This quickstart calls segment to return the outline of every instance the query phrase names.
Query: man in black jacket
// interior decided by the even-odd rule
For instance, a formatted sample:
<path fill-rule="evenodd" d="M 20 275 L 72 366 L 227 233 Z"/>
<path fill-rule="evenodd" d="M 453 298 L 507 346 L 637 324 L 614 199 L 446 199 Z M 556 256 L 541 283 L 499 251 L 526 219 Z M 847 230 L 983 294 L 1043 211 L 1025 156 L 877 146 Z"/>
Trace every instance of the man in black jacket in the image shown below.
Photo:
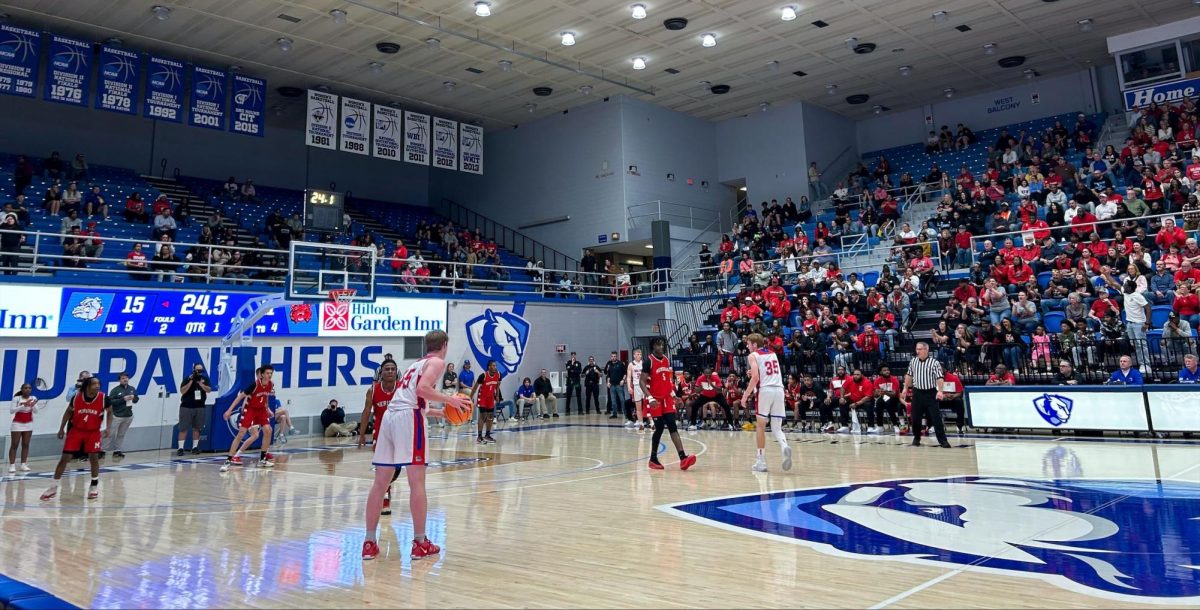
<path fill-rule="evenodd" d="M 566 365 L 566 396 L 565 415 L 571 415 L 571 401 L 573 394 L 577 402 L 579 413 L 584 414 L 584 405 L 581 393 L 582 369 L 582 364 L 578 360 L 575 352 L 571 352 L 570 357 Z"/>
<path fill-rule="evenodd" d="M 539 375 L 533 382 L 535 396 L 540 416 L 543 420 L 551 417 L 558 418 L 556 403 L 556 399 L 551 382 L 549 378 L 546 369 L 542 369 Z"/>
<path fill-rule="evenodd" d="M 610 353 L 610 361 L 606 363 L 604 370 L 607 386 L 607 394 L 609 419 L 618 418 L 629 419 L 625 408 L 625 404 L 628 399 L 625 382 L 627 371 L 627 364 L 619 358 L 618 352 L 614 351 Z"/>
<path fill-rule="evenodd" d="M 599 390 L 602 371 L 596 364 L 594 356 L 589 356 L 588 363 L 583 369 L 584 393 L 585 397 L 584 402 L 584 414 L 590 413 L 590 405 L 594 402 L 597 415 L 602 413 L 599 400 Z"/>

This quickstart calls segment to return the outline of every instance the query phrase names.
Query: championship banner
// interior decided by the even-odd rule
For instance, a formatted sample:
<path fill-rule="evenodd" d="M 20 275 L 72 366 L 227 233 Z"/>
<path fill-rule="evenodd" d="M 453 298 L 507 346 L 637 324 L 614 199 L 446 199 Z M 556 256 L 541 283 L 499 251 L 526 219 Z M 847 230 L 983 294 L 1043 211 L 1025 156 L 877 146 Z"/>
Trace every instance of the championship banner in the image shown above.
<path fill-rule="evenodd" d="M 404 161 L 411 163 L 429 166 L 430 147 L 430 119 L 429 115 L 408 111 L 404 111 L 404 118 L 405 141 L 404 150 Z"/>
<path fill-rule="evenodd" d="M 37 71 L 40 59 L 41 37 L 39 32 L 0 23 L 0 93 L 28 97 L 33 97 L 36 85 Z"/>
<path fill-rule="evenodd" d="M 477 174 L 483 174 L 482 127 L 465 123 L 460 125 L 459 144 L 459 164 L 461 171 Z"/>
<path fill-rule="evenodd" d="M 433 122 L 433 150 L 434 166 L 440 168 L 454 170 L 458 169 L 458 125 L 456 121 L 434 117 Z"/>
<path fill-rule="evenodd" d="M 333 150 L 336 149 L 336 130 L 335 125 L 338 115 L 338 96 L 318 91 L 309 90 L 307 101 L 306 130 L 306 145 Z"/>
<path fill-rule="evenodd" d="M 264 137 L 265 118 L 264 113 L 266 81 L 262 79 L 235 74 L 233 74 L 233 90 L 230 129 L 232 132 L 261 137 Z"/>
<path fill-rule="evenodd" d="M 87 107 L 91 86 L 91 64 L 92 48 L 90 43 L 56 35 L 51 35 L 50 57 L 46 67 L 47 72 L 44 93 L 44 100 Z"/>
<path fill-rule="evenodd" d="M 369 155 L 371 120 L 371 103 L 349 98 L 341 98 L 341 109 L 340 150 L 362 155 Z"/>
<path fill-rule="evenodd" d="M 226 97 L 226 88 L 228 81 L 228 74 L 224 71 L 192 65 L 192 83 L 189 118 L 189 125 L 225 131 Z"/>
<path fill-rule="evenodd" d="M 400 152 L 401 142 L 399 138 L 401 123 L 400 111 L 393 107 L 378 105 L 374 105 L 372 144 L 372 153 L 374 157 L 396 161 L 400 161 Z"/>
<path fill-rule="evenodd" d="M 184 63 L 178 61 L 154 56 L 149 56 L 148 73 L 143 117 L 182 123 Z"/>
<path fill-rule="evenodd" d="M 130 115 L 137 115 L 137 90 L 141 69 L 141 57 L 138 53 L 103 45 L 100 54 L 100 68 L 98 89 L 94 108 Z"/>

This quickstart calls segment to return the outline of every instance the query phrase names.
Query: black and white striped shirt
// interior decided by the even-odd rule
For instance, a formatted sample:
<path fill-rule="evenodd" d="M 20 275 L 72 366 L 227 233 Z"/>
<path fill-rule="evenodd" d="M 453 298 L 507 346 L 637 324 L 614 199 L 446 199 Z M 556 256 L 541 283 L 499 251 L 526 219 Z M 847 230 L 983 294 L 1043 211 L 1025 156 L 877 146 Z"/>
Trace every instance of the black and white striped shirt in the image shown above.
<path fill-rule="evenodd" d="M 913 357 L 908 364 L 908 370 L 907 374 L 912 377 L 912 388 L 919 390 L 938 390 L 937 381 L 944 378 L 944 372 L 940 362 L 930 355 L 923 361 L 916 357 Z"/>

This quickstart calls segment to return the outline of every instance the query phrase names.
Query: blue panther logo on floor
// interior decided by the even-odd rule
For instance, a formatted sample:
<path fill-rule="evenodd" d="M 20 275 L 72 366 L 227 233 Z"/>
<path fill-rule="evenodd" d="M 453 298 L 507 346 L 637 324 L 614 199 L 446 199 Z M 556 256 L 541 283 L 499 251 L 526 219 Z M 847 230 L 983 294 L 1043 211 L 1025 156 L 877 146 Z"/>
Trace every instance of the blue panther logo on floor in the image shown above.
<path fill-rule="evenodd" d="M 482 314 L 466 322 L 468 342 L 476 360 L 482 368 L 489 361 L 496 361 L 499 374 L 506 376 L 516 372 L 523 358 L 530 331 L 530 323 L 522 317 L 526 305 L 522 302 L 516 302 L 511 312 L 487 310 Z"/>
<path fill-rule="evenodd" d="M 1053 426 L 1062 426 L 1069 421 L 1073 408 L 1073 399 L 1057 394 L 1043 393 L 1040 397 L 1033 399 L 1033 406 L 1040 416 L 1048 423 Z"/>
<path fill-rule="evenodd" d="M 1200 485 L 1176 481 L 1102 480 L 1034 480 L 970 476 L 939 479 L 908 479 L 729 497 L 664 506 L 659 509 L 701 523 L 769 538 L 782 539 L 838 556 L 905 561 L 1036 577 L 1075 591 L 1121 600 L 1200 603 Z"/>

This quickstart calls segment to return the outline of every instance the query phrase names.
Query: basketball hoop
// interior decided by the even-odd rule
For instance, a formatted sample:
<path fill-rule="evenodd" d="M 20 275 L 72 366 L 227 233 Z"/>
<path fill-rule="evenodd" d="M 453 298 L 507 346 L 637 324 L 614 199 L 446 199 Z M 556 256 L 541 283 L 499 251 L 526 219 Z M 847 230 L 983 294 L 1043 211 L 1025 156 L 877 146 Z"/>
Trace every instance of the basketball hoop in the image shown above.
<path fill-rule="evenodd" d="M 341 288 L 337 289 L 330 289 L 328 292 L 328 296 L 331 301 L 337 303 L 348 303 L 353 300 L 357 293 L 356 288 Z"/>

